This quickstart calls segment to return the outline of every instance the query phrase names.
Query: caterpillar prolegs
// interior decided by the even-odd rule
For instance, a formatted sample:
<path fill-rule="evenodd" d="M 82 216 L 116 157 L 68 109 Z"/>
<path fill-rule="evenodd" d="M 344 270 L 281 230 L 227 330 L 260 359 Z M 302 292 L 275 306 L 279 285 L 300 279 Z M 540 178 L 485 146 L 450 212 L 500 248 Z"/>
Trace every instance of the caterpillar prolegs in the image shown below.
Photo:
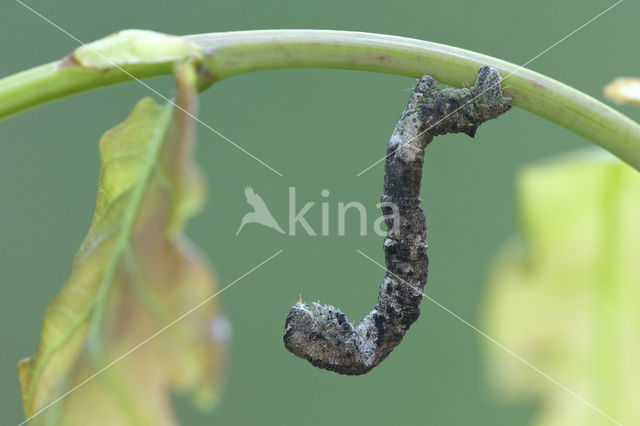
<path fill-rule="evenodd" d="M 385 359 L 400 342 L 410 326 L 419 316 L 419 307 L 428 275 L 428 262 L 426 238 L 427 228 L 419 197 L 425 149 L 435 136 L 450 133 L 465 133 L 473 138 L 479 125 L 502 114 L 510 109 L 510 98 L 504 98 L 500 87 L 501 77 L 495 69 L 485 66 L 479 69 L 475 85 L 469 89 L 438 88 L 438 81 L 429 76 L 422 76 L 393 132 L 387 147 L 382 208 L 388 230 L 383 244 L 387 270 L 380 288 L 378 300 L 372 311 L 355 327 L 347 320 L 346 315 L 333 307 L 313 303 L 309 306 L 300 301 L 292 307 L 286 318 L 283 340 L 288 350 L 318 367 L 343 374 L 352 375 L 365 374 Z M 391 206 L 396 206 L 396 215 L 391 215 Z"/>

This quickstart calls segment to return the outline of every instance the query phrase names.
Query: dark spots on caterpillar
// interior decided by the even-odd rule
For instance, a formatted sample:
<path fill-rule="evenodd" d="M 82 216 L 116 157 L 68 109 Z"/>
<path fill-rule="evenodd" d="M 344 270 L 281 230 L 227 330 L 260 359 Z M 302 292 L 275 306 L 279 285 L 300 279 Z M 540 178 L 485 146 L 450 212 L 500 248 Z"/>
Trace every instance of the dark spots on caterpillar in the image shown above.
<path fill-rule="evenodd" d="M 290 328 L 289 325 L 292 319 L 292 315 L 288 314 L 285 321 L 285 332 L 283 336 L 283 340 L 286 345 L 287 341 L 291 338 L 292 331 L 293 333 L 293 328 Z"/>
<path fill-rule="evenodd" d="M 408 309 L 404 312 L 400 321 L 408 329 L 408 326 L 414 323 L 418 318 L 420 314 L 420 312 L 419 308 L 415 307 L 414 309 Z"/>
<path fill-rule="evenodd" d="M 473 138 L 475 138 L 476 133 L 477 129 L 477 126 L 473 126 L 469 128 L 464 132 L 467 134 L 467 135 Z"/>
<path fill-rule="evenodd" d="M 351 331 L 353 327 L 352 326 L 348 321 L 348 320 L 345 314 L 341 312 L 336 312 L 336 317 L 337 321 L 343 332 L 347 332 Z"/>
<path fill-rule="evenodd" d="M 385 324 L 386 320 L 385 319 L 382 315 L 378 314 L 374 314 L 373 316 L 374 324 L 376 328 L 377 332 L 377 336 L 376 345 L 379 347 L 384 340 L 384 336 L 387 331 L 387 328 Z"/>
<path fill-rule="evenodd" d="M 321 339 L 325 339 L 320 334 L 314 333 L 310 333 L 308 337 L 309 341 L 313 342 L 317 341 Z"/>
<path fill-rule="evenodd" d="M 387 249 L 397 258 L 396 264 L 402 262 L 406 263 L 410 262 L 413 256 L 413 252 L 414 250 L 410 247 L 404 244 L 394 244 Z"/>
<path fill-rule="evenodd" d="M 387 316 L 389 324 L 390 323 L 394 323 L 396 318 L 398 315 L 394 307 L 390 305 L 391 306 L 387 306 L 386 311 Z"/>
<path fill-rule="evenodd" d="M 289 328 L 288 327 L 292 319 L 292 316 L 291 315 L 287 315 L 285 322 L 285 328 Z"/>

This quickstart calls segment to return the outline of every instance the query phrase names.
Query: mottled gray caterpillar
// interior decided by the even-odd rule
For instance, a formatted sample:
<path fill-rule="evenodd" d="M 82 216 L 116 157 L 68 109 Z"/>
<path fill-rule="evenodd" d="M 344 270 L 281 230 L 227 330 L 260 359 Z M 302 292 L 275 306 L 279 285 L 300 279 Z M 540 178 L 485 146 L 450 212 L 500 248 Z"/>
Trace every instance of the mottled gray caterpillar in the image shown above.
<path fill-rule="evenodd" d="M 495 118 L 510 109 L 510 98 L 504 98 L 500 87 L 501 77 L 495 69 L 486 66 L 479 69 L 475 85 L 469 89 L 438 88 L 438 82 L 430 76 L 423 76 L 419 81 L 388 143 L 382 200 L 382 209 L 388 230 L 383 244 L 387 270 L 380 288 L 378 300 L 373 310 L 355 327 L 347 319 L 346 315 L 334 307 L 313 303 L 309 306 L 300 301 L 292 307 L 286 318 L 283 340 L 287 349 L 315 366 L 342 374 L 357 375 L 366 373 L 383 361 L 400 342 L 410 326 L 419 316 L 419 307 L 428 275 L 428 262 L 426 238 L 427 228 L 419 197 L 425 148 L 438 135 L 450 133 L 465 133 L 474 138 L 478 126 L 487 120 Z M 396 205 L 400 223 L 393 222 L 390 205 Z"/>

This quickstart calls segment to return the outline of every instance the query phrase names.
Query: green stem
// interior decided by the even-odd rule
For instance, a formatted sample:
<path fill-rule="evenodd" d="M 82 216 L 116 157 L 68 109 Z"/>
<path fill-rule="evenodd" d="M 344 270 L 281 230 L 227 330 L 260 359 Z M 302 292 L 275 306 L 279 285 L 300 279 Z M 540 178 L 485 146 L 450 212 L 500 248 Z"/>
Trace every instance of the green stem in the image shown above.
<path fill-rule="evenodd" d="M 255 31 L 203 34 L 183 37 L 205 51 L 204 70 L 209 83 L 238 74 L 262 70 L 285 68 L 337 68 L 380 72 L 415 77 L 428 74 L 449 85 L 460 87 L 473 84 L 479 66 L 488 65 L 499 70 L 504 79 L 505 95 L 513 98 L 513 104 L 541 116 L 581 135 L 608 150 L 640 171 L 640 125 L 606 105 L 587 95 L 546 76 L 501 60 L 459 48 L 418 40 L 378 34 L 316 30 L 262 30 Z M 105 72 L 79 68 L 60 67 L 62 62 L 55 62 L 0 80 L 0 119 L 47 102 L 87 90 L 131 80 L 129 73 L 137 78 L 169 74 L 172 66 L 170 62 L 129 65 L 123 66 L 127 73 L 115 67 Z"/>

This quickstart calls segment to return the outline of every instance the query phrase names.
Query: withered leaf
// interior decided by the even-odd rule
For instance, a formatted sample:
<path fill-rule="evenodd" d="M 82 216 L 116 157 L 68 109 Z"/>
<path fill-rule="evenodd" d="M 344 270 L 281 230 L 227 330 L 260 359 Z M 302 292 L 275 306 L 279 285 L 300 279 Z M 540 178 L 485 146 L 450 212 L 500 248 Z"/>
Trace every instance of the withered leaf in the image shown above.
<path fill-rule="evenodd" d="M 195 114 L 197 99 L 195 70 L 184 62 L 176 67 L 177 94 L 175 104 L 158 105 L 150 98 L 142 99 L 125 121 L 106 133 L 100 142 L 101 167 L 95 213 L 89 231 L 74 260 L 68 280 L 46 311 L 40 341 L 34 356 L 20 363 L 19 370 L 25 413 L 30 425 L 98 426 L 141 425 L 166 426 L 178 424 L 171 409 L 171 390 L 193 393 L 196 402 L 203 407 L 211 406 L 216 399 L 223 369 L 224 343 L 220 337 L 226 321 L 213 301 L 196 310 L 107 369 L 101 370 L 214 293 L 216 284 L 213 273 L 206 260 L 182 233 L 185 220 L 197 211 L 205 194 L 203 181 L 192 159 L 194 124 L 190 114 Z M 85 383 L 96 371 L 101 373 Z"/>

